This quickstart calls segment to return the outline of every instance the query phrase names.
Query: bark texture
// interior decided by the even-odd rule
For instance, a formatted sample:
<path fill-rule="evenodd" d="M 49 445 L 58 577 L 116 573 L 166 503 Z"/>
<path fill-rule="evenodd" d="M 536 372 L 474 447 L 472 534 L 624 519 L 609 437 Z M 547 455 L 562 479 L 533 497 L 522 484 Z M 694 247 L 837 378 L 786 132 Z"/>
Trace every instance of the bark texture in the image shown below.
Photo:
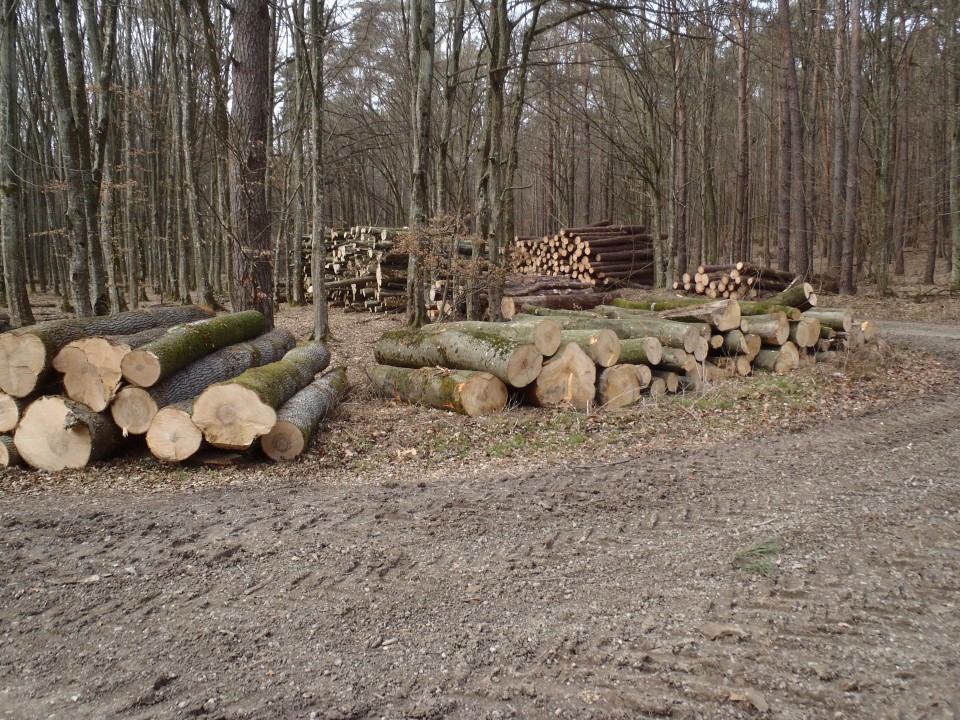
<path fill-rule="evenodd" d="M 443 368 L 405 368 L 382 365 L 376 365 L 368 375 L 378 395 L 413 404 L 421 404 L 438 409 L 448 410 L 471 417 L 476 417 L 501 411 L 506 405 L 509 396 L 505 384 L 498 378 L 487 372 L 467 370 L 451 370 Z"/>
<path fill-rule="evenodd" d="M 275 461 L 290 460 L 300 456 L 309 446 L 312 438 L 321 421 L 337 407 L 349 391 L 349 384 L 345 367 L 339 366 L 317 377 L 278 409 L 276 424 L 270 432 L 261 438 L 261 446 L 265 454 Z"/>

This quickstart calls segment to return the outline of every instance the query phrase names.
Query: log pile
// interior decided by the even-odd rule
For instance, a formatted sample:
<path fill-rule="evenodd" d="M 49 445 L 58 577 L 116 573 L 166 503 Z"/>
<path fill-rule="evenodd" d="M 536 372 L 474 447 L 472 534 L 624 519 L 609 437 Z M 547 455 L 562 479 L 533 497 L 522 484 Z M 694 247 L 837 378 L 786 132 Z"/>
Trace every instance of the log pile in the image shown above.
<path fill-rule="evenodd" d="M 590 286 L 615 287 L 626 285 L 654 284 L 654 270 L 652 237 L 643 226 L 616 225 L 607 221 L 600 224 L 579 228 L 562 228 L 557 234 L 540 237 L 515 237 L 513 253 L 514 269 L 522 274 L 563 276 L 578 280 Z"/>
<path fill-rule="evenodd" d="M 193 307 L 164 307 L 133 311 L 106 318 L 73 318 L 47 322 L 0 335 L 0 467 L 24 463 L 34 468 L 51 471 L 82 467 L 115 454 L 129 435 L 146 434 L 148 447 L 160 460 L 183 461 L 204 446 L 248 450 L 261 438 L 266 456 L 280 461 L 296 457 L 306 449 L 320 421 L 341 401 L 348 389 L 343 367 L 324 374 L 331 354 L 320 342 L 296 347 L 293 334 L 282 328 L 265 333 L 266 319 L 256 311 L 218 315 Z"/>
<path fill-rule="evenodd" d="M 695 273 L 685 273 L 672 284 L 675 290 L 704 296 L 711 299 L 756 299 L 771 293 L 779 293 L 796 284 L 799 280 L 795 274 L 740 261 L 735 263 L 698 267 Z M 836 290 L 836 281 L 820 275 L 811 282 L 822 292 Z"/>
<path fill-rule="evenodd" d="M 706 302 L 698 298 L 664 298 L 638 303 L 618 299 L 585 311 L 524 304 L 509 323 L 449 323 L 418 330 L 404 330 L 384 334 L 374 349 L 378 365 L 368 374 L 376 392 L 383 397 L 475 416 L 500 411 L 511 397 L 538 407 L 566 404 L 582 410 L 594 407 L 616 410 L 643 397 L 698 389 L 720 380 L 747 375 L 758 369 L 787 374 L 806 360 L 827 359 L 834 350 L 854 348 L 876 336 L 873 323 L 854 324 L 849 312 L 816 308 L 816 295 L 808 284 L 791 287 L 766 302 L 727 300 Z"/>

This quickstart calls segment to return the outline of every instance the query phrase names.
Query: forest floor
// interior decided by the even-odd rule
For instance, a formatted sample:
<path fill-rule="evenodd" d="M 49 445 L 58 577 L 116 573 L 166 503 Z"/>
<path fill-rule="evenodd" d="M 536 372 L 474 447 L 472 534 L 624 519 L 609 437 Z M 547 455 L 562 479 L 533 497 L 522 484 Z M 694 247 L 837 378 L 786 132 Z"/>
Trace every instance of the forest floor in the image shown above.
<path fill-rule="evenodd" d="M 334 363 L 347 365 L 356 388 L 308 455 L 280 466 L 254 458 L 239 465 L 160 467 L 136 447 L 119 459 L 78 472 L 6 471 L 0 483 L 0 718 L 630 718 L 841 717 L 954 718 L 960 706 L 960 297 L 905 289 L 901 299 L 856 298 L 857 317 L 882 319 L 880 346 L 780 377 L 761 375 L 721 384 L 706 394 L 663 398 L 613 413 L 510 408 L 495 417 L 473 419 L 377 400 L 363 387 L 373 341 L 399 318 L 332 313 Z M 309 332 L 310 309 L 284 309 L 277 320 L 303 337 Z M 753 561 L 734 556 L 754 546 Z M 831 296 L 823 304 L 852 304 Z"/>

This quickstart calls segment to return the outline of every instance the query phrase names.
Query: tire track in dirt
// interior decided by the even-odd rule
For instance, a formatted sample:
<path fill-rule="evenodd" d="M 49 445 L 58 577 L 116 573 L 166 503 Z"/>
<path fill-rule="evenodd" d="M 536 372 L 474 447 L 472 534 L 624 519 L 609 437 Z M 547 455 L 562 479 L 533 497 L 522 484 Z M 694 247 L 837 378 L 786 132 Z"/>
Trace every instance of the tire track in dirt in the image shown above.
<path fill-rule="evenodd" d="M 570 468 L 555 465 L 520 477 L 465 477 L 430 486 L 326 487 L 235 488 L 144 496 L 4 498 L 1 502 L 0 717 L 347 717 L 754 717 L 747 690 L 761 694 L 776 717 L 947 717 L 960 710 L 955 646 L 960 636 L 960 537 L 956 469 L 960 464 L 960 392 L 947 388 L 942 396 L 818 428 L 720 447 L 697 445 L 645 456 L 636 464 Z M 745 574 L 730 562 L 735 551 L 772 534 L 784 540 L 778 573 L 771 578 Z M 945 353 L 957 344 L 934 332 L 918 340 Z M 730 634 L 710 640 L 711 622 Z"/>

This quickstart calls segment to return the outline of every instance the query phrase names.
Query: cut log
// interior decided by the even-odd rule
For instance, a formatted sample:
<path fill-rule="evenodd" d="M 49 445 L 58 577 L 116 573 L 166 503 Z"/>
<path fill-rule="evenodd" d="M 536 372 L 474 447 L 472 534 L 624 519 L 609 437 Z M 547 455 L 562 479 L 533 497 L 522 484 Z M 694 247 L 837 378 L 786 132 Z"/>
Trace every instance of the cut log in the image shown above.
<path fill-rule="evenodd" d="M 442 327 L 433 331 L 402 330 L 385 333 L 375 345 L 374 352 L 378 363 L 402 367 L 438 367 L 489 372 L 511 386 L 519 389 L 529 384 L 539 375 L 543 360 L 543 356 L 534 345 L 511 340 L 489 332 L 460 332 Z"/>
<path fill-rule="evenodd" d="M 597 402 L 602 409 L 611 410 L 618 409 L 630 405 L 639 399 L 641 391 L 640 378 L 634 365 L 622 364 L 605 368 L 597 376 Z"/>
<path fill-rule="evenodd" d="M 543 364 L 543 368 L 536 380 L 527 390 L 526 396 L 529 403 L 539 406 L 570 404 L 581 410 L 587 410 L 596 396 L 596 365 L 577 344 L 572 342 L 564 345 L 553 358 Z"/>
<path fill-rule="evenodd" d="M 652 371 L 649 366 L 642 364 L 634 364 L 629 366 L 632 367 L 637 375 L 640 385 L 641 390 L 647 388 L 652 380 Z"/>
<path fill-rule="evenodd" d="M 590 309 L 599 305 L 611 302 L 621 295 L 618 291 L 601 293 L 591 291 L 587 292 L 574 292 L 532 296 L 504 297 L 501 302 L 501 313 L 504 319 L 511 319 L 520 312 L 523 305 L 529 305 L 545 309 L 564 309 L 571 310 Z"/>
<path fill-rule="evenodd" d="M 13 436 L 5 434 L 0 436 L 0 467 L 15 467 L 21 464 L 21 458 L 15 446 Z"/>
<path fill-rule="evenodd" d="M 865 342 L 871 342 L 877 339 L 878 333 L 878 329 L 876 323 L 870 320 L 865 320 L 860 323 L 860 328 Z"/>
<path fill-rule="evenodd" d="M 788 320 L 799 320 L 802 314 L 801 310 L 795 307 L 778 304 L 767 301 L 739 301 L 741 309 L 741 316 L 749 316 L 762 315 L 781 312 L 786 316 Z"/>
<path fill-rule="evenodd" d="M 160 409 L 153 418 L 146 433 L 147 446 L 155 457 L 166 462 L 181 462 L 191 457 L 199 451 L 203 444 L 203 433 L 192 420 L 192 413 L 194 400 L 190 399 Z"/>
<path fill-rule="evenodd" d="M 43 470 L 57 471 L 69 468 L 82 468 L 92 462 L 109 456 L 118 445 L 120 436 L 117 426 L 104 414 L 94 413 L 86 406 L 62 396 L 46 396 L 28 406 L 14 437 L 15 445 L 22 459 L 32 467 Z"/>
<path fill-rule="evenodd" d="M 159 338 L 127 354 L 121 362 L 123 377 L 129 382 L 140 387 L 151 387 L 193 362 L 221 348 L 255 338 L 266 330 L 266 318 L 255 309 L 176 326 L 172 328 Z"/>
<path fill-rule="evenodd" d="M 706 383 L 715 383 L 733 377 L 736 373 L 734 366 L 728 365 L 721 367 L 709 361 L 705 361 L 697 364 L 693 371 L 688 374 Z"/>
<path fill-rule="evenodd" d="M 707 303 L 698 302 L 694 299 L 693 303 L 682 301 L 675 303 L 669 300 L 653 300 L 649 302 L 637 303 L 620 299 L 611 303 L 616 307 L 655 311 L 657 317 L 684 322 L 703 322 L 707 323 L 720 332 L 730 330 L 739 327 L 741 316 L 740 308 L 737 301 L 725 300 Z"/>
<path fill-rule="evenodd" d="M 817 297 L 811 284 L 804 282 L 792 286 L 773 296 L 767 299 L 770 303 L 788 306 L 805 310 L 817 306 Z"/>
<path fill-rule="evenodd" d="M 346 395 L 349 389 L 346 367 L 340 366 L 317 377 L 278 409 L 276 423 L 272 430 L 261 438 L 261 446 L 265 454 L 274 461 L 291 460 L 302 454 L 309 446 L 314 433 L 322 420 L 333 411 Z"/>
<path fill-rule="evenodd" d="M 202 431 L 207 442 L 216 447 L 224 449 L 244 450 L 250 447 L 257 438 L 269 432 L 276 423 L 276 409 L 292 397 L 329 364 L 330 352 L 323 343 L 309 343 L 293 349 L 279 361 L 247 370 L 236 378 L 210 386 L 199 396 L 194 404 L 192 420 Z"/>
<path fill-rule="evenodd" d="M 781 345 L 789 340 L 790 326 L 785 315 L 781 313 L 772 313 L 767 315 L 747 316 L 742 318 L 740 328 L 742 332 L 756 335 L 773 344 Z"/>
<path fill-rule="evenodd" d="M 642 337 L 640 338 L 629 338 L 620 340 L 620 359 L 621 363 L 637 365 L 649 365 L 654 366 L 659 364 L 661 360 L 663 347 L 661 342 L 656 337 Z"/>
<path fill-rule="evenodd" d="M 762 348 L 753 361 L 754 366 L 769 370 L 781 374 L 792 371 L 799 366 L 799 353 L 795 345 L 789 341 L 776 348 Z"/>
<path fill-rule="evenodd" d="M 0 335 L 0 390 L 16 397 L 25 397 L 36 389 L 52 366 L 53 359 L 60 350 L 69 343 L 84 337 L 103 335 L 131 335 L 156 327 L 168 327 L 180 323 L 212 316 L 212 311 L 194 306 L 158 307 L 130 311 L 107 317 L 71 318 L 44 322 Z"/>
<path fill-rule="evenodd" d="M 146 433 L 154 416 L 161 408 L 196 397 L 212 384 L 230 379 L 249 369 L 278 361 L 296 345 L 295 338 L 289 330 L 278 328 L 249 342 L 232 345 L 205 356 L 187 366 L 160 383 L 148 389 L 136 387 L 124 387 L 117 395 L 110 407 L 112 417 L 125 435 Z"/>
<path fill-rule="evenodd" d="M 698 363 L 693 356 L 677 348 L 664 347 L 662 353 L 662 358 L 660 363 L 658 369 L 668 370 L 676 372 L 692 372 Z"/>
<path fill-rule="evenodd" d="M 554 355 L 561 343 L 561 327 L 554 322 L 545 318 L 532 322 L 506 323 L 471 321 L 462 321 L 429 325 L 424 326 L 421 331 L 425 333 L 450 331 L 472 333 L 486 333 L 495 335 L 524 344 L 532 343 L 541 354 L 545 356 Z"/>
<path fill-rule="evenodd" d="M 702 362 L 707 358 L 710 348 L 710 343 L 707 339 L 700 337 L 697 344 L 694 348 L 691 354 L 696 362 Z"/>
<path fill-rule="evenodd" d="M 752 364 L 750 358 L 746 355 L 740 354 L 725 356 L 719 356 L 711 358 L 712 363 L 724 371 L 730 371 L 734 374 L 741 376 L 746 376 L 750 374 L 752 370 Z"/>
<path fill-rule="evenodd" d="M 618 336 L 612 330 L 602 329 L 598 330 L 564 330 L 561 334 L 562 343 L 576 343 L 584 352 L 589 357 L 600 367 L 609 368 L 617 363 L 621 353 L 621 342 Z"/>
<path fill-rule="evenodd" d="M 650 316 L 629 315 L 629 311 L 622 311 L 617 308 L 611 308 L 614 313 L 623 312 L 627 313 L 621 319 L 607 318 L 578 318 L 574 317 L 552 318 L 564 329 L 582 328 L 611 329 L 622 339 L 646 337 L 656 337 L 664 346 L 681 348 L 690 353 L 698 346 L 699 328 L 694 325 Z"/>
<path fill-rule="evenodd" d="M 790 322 L 790 328 L 789 339 L 799 348 L 810 348 L 815 346 L 820 338 L 820 324 L 817 319 L 810 317 L 804 317 L 799 320 Z"/>
<path fill-rule="evenodd" d="M 664 396 L 667 392 L 666 383 L 661 377 L 653 377 L 648 388 L 648 393 L 650 397 L 656 399 Z"/>
<path fill-rule="evenodd" d="M 121 363 L 124 357 L 134 349 L 151 342 L 166 332 L 165 328 L 153 328 L 131 336 L 114 336 L 83 338 L 67 344 L 53 360 L 53 368 L 64 375 L 64 393 L 73 400 L 83 403 L 97 413 L 105 410 L 116 394 L 122 380 Z"/>
<path fill-rule="evenodd" d="M 679 377 L 677 373 L 671 371 L 655 369 L 657 370 L 651 370 L 653 378 L 663 380 L 665 392 L 673 394 L 677 392 L 679 388 Z"/>
<path fill-rule="evenodd" d="M 812 317 L 818 320 L 820 324 L 834 329 L 839 332 L 849 332 L 853 325 L 853 319 L 851 313 L 841 309 L 816 308 L 808 310 L 803 313 L 805 317 Z"/>
<path fill-rule="evenodd" d="M 16 398 L 1 392 L 0 393 L 0 433 L 5 433 L 12 432 L 18 425 L 25 409 L 35 398 Z"/>
<path fill-rule="evenodd" d="M 448 410 L 471 417 L 476 417 L 501 411 L 506 405 L 509 396 L 506 386 L 500 379 L 489 373 L 469 370 L 452 370 L 434 367 L 412 369 L 377 364 L 369 371 L 368 375 L 378 395 L 412 404 L 421 404 L 438 409 Z"/>

